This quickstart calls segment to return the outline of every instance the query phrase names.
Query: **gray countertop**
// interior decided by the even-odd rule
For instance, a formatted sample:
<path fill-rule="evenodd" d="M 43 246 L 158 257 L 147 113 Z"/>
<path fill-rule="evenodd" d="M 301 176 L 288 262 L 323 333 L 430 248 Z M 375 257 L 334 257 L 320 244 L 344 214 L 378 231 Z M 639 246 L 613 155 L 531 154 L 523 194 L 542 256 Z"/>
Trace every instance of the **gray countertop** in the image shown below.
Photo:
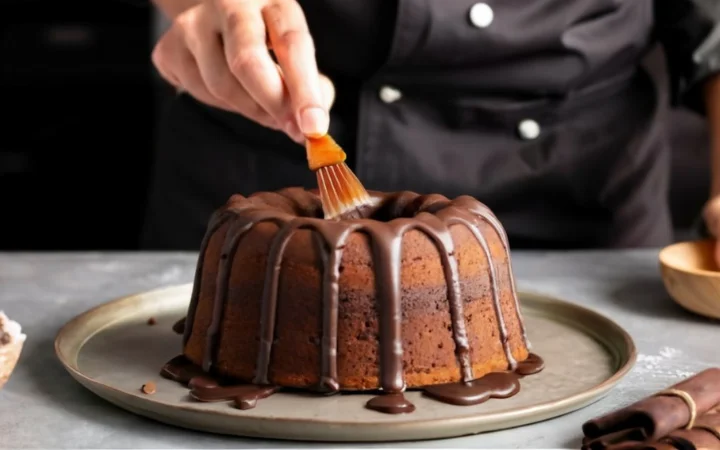
<path fill-rule="evenodd" d="M 315 443 L 289 443 L 222 436 L 190 431 L 158 423 L 126 412 L 97 397 L 72 379 L 55 357 L 53 346 L 55 334 L 66 321 L 92 307 L 120 296 L 170 285 L 191 282 L 197 256 L 187 253 L 0 253 L 0 309 L 22 324 L 28 339 L 15 372 L 0 394 L 0 448 L 137 448 L 322 447 Z M 513 429 L 447 440 L 392 444 L 392 447 L 579 448 L 582 422 L 651 394 L 705 368 L 720 365 L 720 353 L 717 349 L 720 332 L 720 324 L 689 314 L 674 304 L 665 291 L 658 271 L 657 250 L 622 252 L 515 252 L 513 258 L 519 288 L 557 296 L 593 309 L 612 318 L 631 333 L 639 350 L 638 361 L 630 374 L 605 398 L 581 410 L 547 421 Z"/>

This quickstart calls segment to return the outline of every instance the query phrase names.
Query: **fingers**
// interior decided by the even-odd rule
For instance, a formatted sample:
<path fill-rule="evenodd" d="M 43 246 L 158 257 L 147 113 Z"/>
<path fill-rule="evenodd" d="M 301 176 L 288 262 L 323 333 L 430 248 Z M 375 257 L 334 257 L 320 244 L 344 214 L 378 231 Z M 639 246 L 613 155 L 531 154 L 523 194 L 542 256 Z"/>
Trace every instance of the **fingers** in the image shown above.
<path fill-rule="evenodd" d="M 305 135 L 322 135 L 328 132 L 329 120 L 325 102 L 323 98 L 323 89 L 315 58 L 315 50 L 313 41 L 308 29 L 304 15 L 296 0 L 272 0 L 262 11 L 271 43 L 284 77 L 291 103 L 293 113 L 300 129 Z"/>
<path fill-rule="evenodd" d="M 335 89 L 334 85 L 329 78 L 323 75 L 320 75 L 320 83 L 322 95 L 322 104 L 326 111 L 329 111 L 335 100 Z M 286 127 L 284 130 L 294 141 L 302 145 L 304 145 L 306 139 L 305 136 L 298 126 L 296 121 L 292 120 Z M 278 67 L 280 71 L 282 70 Z"/>
<path fill-rule="evenodd" d="M 173 75 L 165 68 L 154 60 L 158 58 L 153 52 L 154 64 L 158 72 L 162 78 L 176 89 L 180 91 L 181 87 L 179 80 Z"/>
<path fill-rule="evenodd" d="M 209 105 L 226 110 L 232 109 L 226 103 L 212 95 L 207 89 L 197 66 L 194 56 L 184 44 L 182 32 L 176 23 L 160 40 L 153 51 L 152 58 L 153 62 L 162 76 L 178 89 L 182 89 L 200 101 Z"/>
<path fill-rule="evenodd" d="M 250 119 L 270 128 L 279 129 L 279 124 L 248 92 L 233 74 L 226 63 L 221 37 L 216 28 L 209 23 L 201 23 L 205 21 L 210 21 L 209 15 L 205 14 L 189 19 L 197 22 L 188 24 L 184 33 L 185 41 L 197 64 L 199 74 L 209 94 L 220 100 L 233 110 Z"/>
<path fill-rule="evenodd" d="M 184 90 L 200 101 L 215 107 L 236 112 L 264 126 L 282 130 L 297 142 L 302 143 L 306 136 L 325 134 L 328 130 L 328 111 L 335 100 L 335 90 L 331 81 L 318 73 L 313 42 L 302 11 L 296 0 L 209 0 L 178 15 L 170 29 L 159 41 L 153 53 L 153 61 L 162 77 L 175 87 Z M 278 62 L 274 61 L 268 49 L 269 40 Z"/>
<path fill-rule="evenodd" d="M 289 98 L 284 88 L 284 84 L 276 65 L 269 53 L 266 40 L 266 27 L 257 1 L 219 0 L 215 3 L 219 13 L 219 26 L 223 37 L 225 65 L 249 95 L 285 130 L 290 119 Z"/>
<path fill-rule="evenodd" d="M 168 46 L 171 45 L 168 41 L 168 33 L 166 33 L 158 42 L 154 48 L 151 59 L 158 72 L 164 80 L 177 89 L 181 88 L 180 82 L 176 76 L 172 74 L 169 68 L 172 64 L 172 60 L 167 57 L 168 53 Z"/>

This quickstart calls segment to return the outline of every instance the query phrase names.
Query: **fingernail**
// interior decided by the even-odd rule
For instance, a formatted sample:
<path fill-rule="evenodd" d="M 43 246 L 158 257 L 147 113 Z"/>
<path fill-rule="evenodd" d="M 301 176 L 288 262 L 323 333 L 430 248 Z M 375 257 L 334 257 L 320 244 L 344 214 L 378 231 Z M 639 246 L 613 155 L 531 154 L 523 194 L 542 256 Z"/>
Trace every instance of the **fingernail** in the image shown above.
<path fill-rule="evenodd" d="M 310 107 L 301 112 L 299 120 L 301 130 L 305 135 L 312 136 L 324 135 L 328 132 L 329 120 L 327 113 L 323 109 L 316 107 Z"/>

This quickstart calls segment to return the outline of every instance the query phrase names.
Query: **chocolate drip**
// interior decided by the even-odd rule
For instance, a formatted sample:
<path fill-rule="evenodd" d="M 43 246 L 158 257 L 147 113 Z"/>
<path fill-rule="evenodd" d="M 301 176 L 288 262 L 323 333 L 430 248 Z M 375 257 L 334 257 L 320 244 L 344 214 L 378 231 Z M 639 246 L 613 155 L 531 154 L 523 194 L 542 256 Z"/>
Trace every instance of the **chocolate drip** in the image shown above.
<path fill-rule="evenodd" d="M 258 400 L 265 398 L 280 390 L 280 387 L 276 386 L 245 384 L 222 386 L 213 378 L 207 375 L 206 371 L 193 363 L 183 356 L 179 356 L 166 363 L 160 373 L 164 377 L 185 384 L 190 388 L 190 395 L 193 399 L 203 402 L 213 402 L 233 400 L 236 407 L 240 409 L 249 409 L 255 407 Z"/>
<path fill-rule="evenodd" d="M 333 245 L 328 260 L 324 267 L 323 300 L 323 332 L 321 354 L 321 376 L 319 390 L 323 392 L 339 392 L 339 387 L 337 367 L 337 346 L 339 303 L 339 288 L 340 268 L 344 246 L 347 240 L 352 233 L 353 228 L 347 227 L 328 228 L 323 234 L 325 241 Z"/>
<path fill-rule="evenodd" d="M 481 247 L 488 263 L 489 279 L 492 293 L 494 310 L 498 323 L 499 334 L 508 364 L 508 368 L 511 370 L 515 369 L 517 363 L 512 353 L 504 317 L 502 313 L 501 302 L 497 279 L 497 275 L 491 252 L 486 239 L 473 224 L 475 218 L 461 210 L 454 208 L 452 212 L 456 215 L 447 219 L 450 224 L 455 223 L 462 224 L 471 232 L 478 243 Z"/>
<path fill-rule="evenodd" d="M 519 363 L 515 369 L 515 373 L 523 376 L 538 373 L 544 369 L 544 362 L 542 358 L 534 353 L 530 353 L 528 357 L 523 361 Z"/>
<path fill-rule="evenodd" d="M 517 375 L 506 373 L 474 380 L 469 343 L 465 322 L 458 264 L 449 227 L 454 224 L 461 224 L 471 231 L 487 258 L 494 310 L 498 321 L 499 335 L 510 369 L 517 368 L 520 375 L 534 373 L 542 369 L 542 362 L 529 359 L 518 366 L 512 355 L 499 292 L 497 271 L 488 243 L 477 227 L 476 220 L 483 220 L 496 232 L 507 254 L 509 247 L 504 230 L 489 209 L 471 197 L 464 196 L 451 201 L 439 195 L 425 196 L 407 192 L 388 195 L 380 206 L 394 212 L 388 222 L 360 218 L 335 221 L 323 220 L 308 213 L 301 201 L 320 201 L 308 191 L 289 189 L 270 194 L 233 198 L 221 212 L 214 215 L 202 243 L 191 301 L 186 320 L 183 342 L 187 343 L 192 331 L 199 295 L 203 266 L 210 239 L 227 220 L 232 221 L 224 240 L 210 325 L 207 331 L 202 367 L 206 373 L 211 371 L 217 357 L 220 330 L 227 301 L 231 273 L 238 246 L 248 231 L 260 222 L 273 222 L 279 227 L 268 254 L 260 316 L 260 340 L 253 383 L 268 390 L 270 366 L 277 314 L 279 283 L 285 249 L 297 230 L 310 230 L 319 248 L 323 265 L 323 305 L 320 380 L 316 390 L 331 393 L 340 391 L 337 367 L 338 312 L 340 267 L 345 243 L 354 232 L 368 234 L 372 247 L 380 327 L 379 347 L 380 361 L 380 386 L 386 398 L 370 400 L 367 407 L 385 412 L 408 412 L 415 408 L 401 395 L 406 387 L 403 369 L 401 290 L 401 266 L 402 244 L 405 233 L 415 229 L 422 232 L 433 242 L 440 256 L 444 273 L 456 355 L 463 383 L 428 388 L 429 395 L 457 404 L 471 404 L 495 396 L 509 396 L 517 392 Z M 528 344 L 511 270 L 510 281 L 523 339 Z"/>
<path fill-rule="evenodd" d="M 190 381 L 189 386 L 191 390 L 190 395 L 195 399 L 202 402 L 213 402 L 233 400 L 236 407 L 243 410 L 254 408 L 258 400 L 266 398 L 280 390 L 279 386 L 257 385 L 246 384 L 242 385 L 220 386 L 215 380 L 205 377 L 196 377 Z"/>
<path fill-rule="evenodd" d="M 256 375 L 253 382 L 257 384 L 269 384 L 268 375 L 276 320 L 279 280 L 284 252 L 292 236 L 297 230 L 308 228 L 313 229 L 317 226 L 298 217 L 284 223 L 275 238 L 269 251 L 267 265 L 261 310 L 260 348 L 256 365 Z"/>
<path fill-rule="evenodd" d="M 231 262 L 234 258 L 238 243 L 253 224 L 251 222 L 243 223 L 236 219 L 228 231 L 227 236 L 232 237 L 228 242 L 224 243 L 221 253 L 220 266 L 217 277 L 215 296 L 210 324 L 207 330 L 204 357 L 202 366 L 205 371 L 209 371 L 217 355 L 218 332 L 220 328 L 224 305 L 224 299 L 227 294 L 227 289 L 232 266 Z"/>
<path fill-rule="evenodd" d="M 416 408 L 412 403 L 408 401 L 401 392 L 372 397 L 366 404 L 367 408 L 380 412 L 390 414 L 412 413 Z"/>
<path fill-rule="evenodd" d="M 454 206 L 466 209 L 474 215 L 484 221 L 493 228 L 500 238 L 507 256 L 508 271 L 510 274 L 510 283 L 516 309 L 518 322 L 521 330 L 523 342 L 527 348 L 531 348 L 531 344 L 527 336 L 526 327 L 522 316 L 518 298 L 515 280 L 513 276 L 511 252 L 507 235 L 504 228 L 496 217 L 487 206 L 470 196 L 460 196 L 454 200 Z"/>
<path fill-rule="evenodd" d="M 279 226 L 283 224 L 275 214 L 267 211 L 260 211 L 260 213 L 250 212 L 249 217 L 237 216 L 232 223 L 226 235 L 221 252 L 220 269 L 218 273 L 212 315 L 211 323 L 207 331 L 203 365 L 203 369 L 208 371 L 217 355 L 219 338 L 218 333 L 221 325 L 232 269 L 232 264 L 238 247 L 243 237 L 257 224 L 268 221 L 273 222 Z"/>
<path fill-rule="evenodd" d="M 211 238 L 218 229 L 228 220 L 232 217 L 233 213 L 229 210 L 215 212 L 212 216 L 206 233 L 201 243 L 196 270 L 194 276 L 193 288 L 185 324 L 184 329 L 183 342 L 183 346 L 186 345 L 192 333 L 197 305 L 199 298 L 202 276 L 204 266 L 205 254 Z"/>
<path fill-rule="evenodd" d="M 460 365 L 462 381 L 466 382 L 473 379 L 472 364 L 470 360 L 470 350 L 463 310 L 463 301 L 460 288 L 460 280 L 457 260 L 454 254 L 454 247 L 453 240 L 448 227 L 440 218 L 429 213 L 424 212 L 419 214 L 416 218 L 422 222 L 413 226 L 422 230 L 438 247 L 448 290 L 448 300 L 452 323 L 453 335 L 456 348 L 456 356 Z M 397 261 L 399 266 L 401 261 Z"/>
<path fill-rule="evenodd" d="M 424 388 L 425 394 L 445 403 L 465 406 L 470 405 L 476 405 L 484 402 L 491 398 L 504 398 L 511 397 L 520 391 L 519 376 L 511 372 L 499 372 L 497 373 L 490 373 L 478 379 L 465 383 L 452 383 L 430 386 Z"/>
<path fill-rule="evenodd" d="M 200 367 L 195 365 L 183 355 L 181 355 L 172 359 L 163 366 L 160 373 L 162 377 L 187 385 L 194 377 L 205 376 L 206 372 Z"/>

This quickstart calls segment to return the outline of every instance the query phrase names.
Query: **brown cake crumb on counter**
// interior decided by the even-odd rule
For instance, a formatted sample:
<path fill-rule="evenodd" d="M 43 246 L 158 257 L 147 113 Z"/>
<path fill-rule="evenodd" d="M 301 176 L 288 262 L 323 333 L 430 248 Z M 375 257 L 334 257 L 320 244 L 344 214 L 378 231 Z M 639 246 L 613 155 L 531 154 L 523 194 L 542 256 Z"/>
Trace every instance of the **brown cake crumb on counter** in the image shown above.
<path fill-rule="evenodd" d="M 155 318 L 154 317 L 150 317 L 147 322 L 148 325 L 155 325 L 157 322 Z"/>
<path fill-rule="evenodd" d="M 156 391 L 156 386 L 154 382 L 147 382 L 149 383 L 145 383 L 142 387 L 142 392 L 146 394 L 153 395 Z"/>

